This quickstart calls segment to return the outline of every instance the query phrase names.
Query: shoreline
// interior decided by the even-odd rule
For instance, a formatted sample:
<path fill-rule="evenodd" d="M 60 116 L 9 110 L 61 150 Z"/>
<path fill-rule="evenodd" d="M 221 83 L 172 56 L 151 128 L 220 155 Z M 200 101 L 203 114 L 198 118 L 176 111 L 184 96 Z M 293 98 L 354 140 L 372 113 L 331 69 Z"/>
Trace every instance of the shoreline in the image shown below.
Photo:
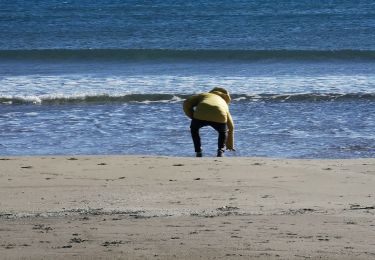
<path fill-rule="evenodd" d="M 0 228 L 2 235 L 0 239 L 0 252 L 7 259 L 73 258 L 80 259 L 111 259 L 115 258 L 160 259 L 232 258 L 237 259 L 303 259 L 307 258 L 340 259 L 371 259 L 375 257 L 375 200 L 375 159 L 287 159 L 236 157 L 208 158 L 135 156 L 68 156 L 34 156 L 12 157 L 0 156 Z"/>

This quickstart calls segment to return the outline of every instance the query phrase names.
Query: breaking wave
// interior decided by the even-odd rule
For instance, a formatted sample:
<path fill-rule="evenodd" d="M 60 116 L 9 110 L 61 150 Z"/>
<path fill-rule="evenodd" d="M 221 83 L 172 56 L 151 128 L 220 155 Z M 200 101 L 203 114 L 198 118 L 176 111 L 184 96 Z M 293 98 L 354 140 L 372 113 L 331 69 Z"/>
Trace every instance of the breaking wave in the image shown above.
<path fill-rule="evenodd" d="M 59 95 L 27 96 L 0 96 L 0 104 L 5 105 L 15 105 L 30 104 L 51 105 L 78 104 L 96 104 L 119 103 L 153 103 L 157 102 L 170 103 L 181 102 L 191 95 L 181 94 L 137 94 L 115 95 L 100 94 L 96 95 L 81 95 L 63 96 Z M 304 93 L 300 94 L 256 94 L 252 95 L 244 94 L 232 94 L 232 102 L 323 102 L 328 101 L 332 102 L 349 101 L 375 101 L 375 93 L 348 93 L 344 94 L 330 93 Z"/>

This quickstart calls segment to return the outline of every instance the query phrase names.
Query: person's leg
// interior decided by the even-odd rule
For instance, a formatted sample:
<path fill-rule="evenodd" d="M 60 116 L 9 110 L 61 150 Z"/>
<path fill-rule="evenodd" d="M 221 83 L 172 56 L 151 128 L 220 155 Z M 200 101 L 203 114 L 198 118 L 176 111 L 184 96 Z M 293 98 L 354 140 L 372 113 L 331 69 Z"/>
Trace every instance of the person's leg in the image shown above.
<path fill-rule="evenodd" d="M 218 146 L 217 155 L 218 157 L 222 157 L 225 150 L 225 145 L 227 137 L 227 127 L 226 123 L 212 123 L 211 125 L 218 133 Z"/>
<path fill-rule="evenodd" d="M 192 119 L 190 127 L 191 131 L 191 134 L 194 146 L 195 152 L 197 153 L 197 157 L 201 157 L 202 155 L 201 141 L 199 133 L 199 129 L 205 125 L 203 121 L 195 119 Z"/>

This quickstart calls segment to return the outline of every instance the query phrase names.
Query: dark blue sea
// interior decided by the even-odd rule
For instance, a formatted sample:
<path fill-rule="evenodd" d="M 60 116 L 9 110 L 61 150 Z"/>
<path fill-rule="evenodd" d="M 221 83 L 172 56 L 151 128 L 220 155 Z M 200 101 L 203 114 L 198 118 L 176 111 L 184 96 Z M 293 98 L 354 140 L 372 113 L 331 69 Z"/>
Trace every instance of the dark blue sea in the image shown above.
<path fill-rule="evenodd" d="M 217 1 L 134 1 L 110 1 L 0 0 L 0 156 L 27 155 L 120 154 L 133 155 L 194 156 L 188 119 L 182 112 L 182 102 L 187 96 L 220 86 L 229 89 L 233 99 L 230 108 L 235 124 L 235 138 L 236 152 L 228 152 L 225 156 L 258 156 L 288 158 L 364 158 L 375 157 L 375 2 L 370 0 L 358 1 L 295 0 L 287 1 L 266 0 L 262 1 L 227 0 Z M 201 131 L 204 155 L 215 156 L 216 133 L 213 129 L 203 127 Z"/>

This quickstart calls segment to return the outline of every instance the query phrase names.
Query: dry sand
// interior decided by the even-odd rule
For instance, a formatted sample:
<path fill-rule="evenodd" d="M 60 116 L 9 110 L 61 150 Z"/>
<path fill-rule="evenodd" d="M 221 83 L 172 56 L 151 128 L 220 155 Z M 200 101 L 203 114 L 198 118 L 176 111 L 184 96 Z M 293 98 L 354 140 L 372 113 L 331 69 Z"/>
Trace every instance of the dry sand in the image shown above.
<path fill-rule="evenodd" d="M 283 160 L 259 158 L 184 158 L 115 156 L 101 157 L 28 157 L 0 158 L 0 259 L 262 259 L 375 259 L 375 159 L 345 160 Z"/>

